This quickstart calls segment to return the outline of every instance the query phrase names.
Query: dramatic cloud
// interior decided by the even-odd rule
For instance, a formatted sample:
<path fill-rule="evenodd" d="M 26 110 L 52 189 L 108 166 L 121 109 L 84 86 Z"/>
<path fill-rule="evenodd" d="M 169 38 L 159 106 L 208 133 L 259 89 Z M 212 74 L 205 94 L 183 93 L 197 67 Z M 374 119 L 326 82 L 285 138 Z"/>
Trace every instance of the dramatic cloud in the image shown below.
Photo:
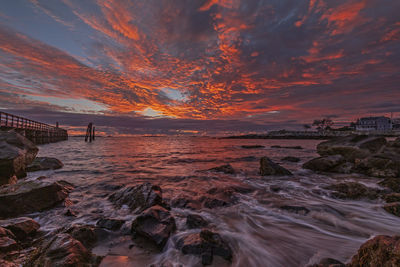
<path fill-rule="evenodd" d="M 147 120 L 151 117 L 161 119 L 179 128 L 178 124 L 196 121 L 240 122 L 243 131 L 263 130 L 268 125 L 296 126 L 322 116 L 336 115 L 338 121 L 350 121 L 360 116 L 400 111 L 395 102 L 400 96 L 400 2 L 393 0 L 273 0 L 269 1 L 243 0 L 172 1 L 150 0 L 94 0 L 90 1 L 70 0 L 28 0 L 20 2 L 11 1 L 4 3 L 0 20 L 0 107 L 14 110 L 43 108 L 68 114 L 77 113 L 96 114 L 100 116 L 128 116 L 134 119 Z M 229 123 L 220 123 L 230 130 Z"/>

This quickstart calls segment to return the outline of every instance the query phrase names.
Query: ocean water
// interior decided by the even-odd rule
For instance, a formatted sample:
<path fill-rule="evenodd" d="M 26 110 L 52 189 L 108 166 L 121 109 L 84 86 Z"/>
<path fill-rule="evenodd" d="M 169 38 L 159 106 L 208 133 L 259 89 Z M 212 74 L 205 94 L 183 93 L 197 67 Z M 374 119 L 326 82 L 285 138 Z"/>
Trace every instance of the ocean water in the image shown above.
<path fill-rule="evenodd" d="M 213 266 L 305 266 L 316 262 L 325 257 L 331 257 L 344 262 L 349 261 L 364 241 L 378 234 L 397 235 L 400 229 L 400 219 L 384 211 L 381 200 L 369 201 L 338 200 L 330 197 L 329 192 L 323 188 L 328 185 L 344 181 L 357 181 L 374 188 L 379 179 L 353 175 L 319 175 L 300 167 L 304 162 L 317 156 L 315 147 L 321 141 L 315 140 L 241 140 L 200 137 L 120 137 L 98 138 L 92 143 L 85 143 L 83 138 L 72 137 L 67 141 L 40 146 L 39 156 L 57 157 L 66 165 L 61 170 L 33 172 L 28 175 L 31 180 L 43 174 L 53 180 L 65 180 L 77 186 L 69 197 L 69 208 L 77 213 L 77 217 L 64 216 L 66 208 L 62 207 L 31 215 L 41 224 L 42 230 L 51 232 L 61 227 L 66 227 L 74 223 L 94 224 L 101 217 L 127 220 L 120 231 L 108 233 L 92 251 L 105 257 L 100 266 L 163 266 L 201 266 L 201 258 L 191 255 L 184 255 L 175 248 L 176 239 L 197 230 L 188 230 L 185 225 L 185 217 L 189 214 L 199 214 L 210 222 L 210 229 L 219 233 L 231 245 L 234 256 L 231 264 L 218 257 L 214 257 Z M 171 211 L 177 222 L 177 230 L 161 253 L 148 247 L 134 246 L 129 234 L 131 221 L 137 216 L 125 208 L 115 208 L 107 199 L 108 195 L 115 191 L 117 187 L 149 182 L 162 187 L 164 200 L 172 200 L 179 197 L 195 198 L 204 195 L 212 188 L 253 187 L 253 192 L 235 193 L 236 204 L 226 207 L 194 210 L 175 208 Z M 274 177 L 262 177 L 258 175 L 259 159 L 263 156 L 267 156 L 293 172 L 294 176 Z M 203 171 L 229 162 L 237 172 L 233 175 Z M 309 213 L 296 213 L 281 209 L 282 205 L 299 206 L 309 209 Z M 298 163 L 282 162 L 284 156 L 295 156 L 302 160 Z M 270 147 L 274 145 L 289 146 L 303 146 L 301 150 Z M 263 149 L 243 149 L 241 145 L 264 145 Z"/>

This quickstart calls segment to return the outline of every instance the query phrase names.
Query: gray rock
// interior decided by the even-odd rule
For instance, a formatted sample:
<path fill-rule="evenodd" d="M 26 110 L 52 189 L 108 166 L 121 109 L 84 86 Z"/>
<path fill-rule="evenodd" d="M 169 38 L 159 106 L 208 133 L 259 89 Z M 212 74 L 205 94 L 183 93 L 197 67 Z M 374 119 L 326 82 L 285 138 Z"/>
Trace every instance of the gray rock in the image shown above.
<path fill-rule="evenodd" d="M 292 173 L 286 169 L 280 166 L 279 164 L 275 163 L 267 157 L 262 157 L 260 160 L 260 175 L 263 176 L 271 176 L 269 175 L 277 176 L 281 176 L 292 175 Z"/>
<path fill-rule="evenodd" d="M 41 211 L 48 209 L 62 202 L 68 195 L 72 189 L 71 185 L 63 181 L 51 182 L 40 180 L 35 180 L 33 181 L 25 181 L 6 187 L 0 189 L 0 218 L 4 218 L 15 217 L 23 214 Z"/>
<path fill-rule="evenodd" d="M 204 218 L 199 215 L 193 214 L 189 214 L 186 219 L 186 224 L 189 229 L 200 228 L 206 227 L 208 224 L 208 223 Z"/>
<path fill-rule="evenodd" d="M 0 227 L 1 227 L 5 228 L 11 231 L 16 238 L 16 240 L 22 241 L 34 235 L 40 227 L 40 226 L 37 222 L 30 218 L 26 217 L 18 217 L 20 218 L 16 218 L 5 220 L 0 220 Z"/>
<path fill-rule="evenodd" d="M 317 147 L 317 151 L 321 156 L 338 155 L 342 155 L 347 161 L 353 162 L 357 158 L 361 159 L 369 156 L 377 151 L 386 144 L 386 140 L 382 139 L 382 137 L 369 136 L 363 135 L 352 135 L 333 139 L 320 143 Z"/>
<path fill-rule="evenodd" d="M 162 191 L 160 187 L 149 183 L 144 183 L 139 185 L 131 187 L 125 187 L 110 195 L 109 200 L 119 207 L 126 205 L 133 211 L 136 213 L 139 213 L 151 207 L 156 205 L 165 206 L 162 199 Z"/>
<path fill-rule="evenodd" d="M 383 208 L 388 212 L 396 216 L 400 217 L 400 202 L 393 202 L 395 203 L 390 203 L 385 205 Z"/>
<path fill-rule="evenodd" d="M 68 229 L 64 232 L 69 234 L 75 239 L 82 243 L 86 248 L 90 248 L 94 246 L 98 240 L 97 238 L 96 229 L 94 226 L 81 224 L 76 224 L 74 225 L 73 225 Z"/>
<path fill-rule="evenodd" d="M 48 170 L 53 169 L 51 170 L 59 169 L 63 167 L 63 163 L 59 160 L 55 158 L 47 157 L 38 157 L 34 159 L 34 160 L 31 164 L 27 166 L 26 171 L 31 172 L 43 170 Z"/>
<path fill-rule="evenodd" d="M 198 255 L 202 257 L 202 261 L 203 265 L 211 265 L 214 255 L 220 256 L 226 260 L 231 261 L 233 256 L 232 250 L 226 241 L 217 233 L 212 232 L 208 230 L 203 230 L 199 233 L 193 233 L 179 239 L 176 244 L 177 248 L 181 250 L 183 254 L 189 254 Z"/>
<path fill-rule="evenodd" d="M 55 266 L 71 267 L 76 266 L 86 267 L 93 266 L 98 266 L 100 262 L 100 258 L 95 256 L 88 251 L 81 242 L 75 239 L 70 235 L 66 233 L 58 234 L 35 253 L 26 266 L 42 266 L 46 267 Z"/>
<path fill-rule="evenodd" d="M 103 218 L 102 218 L 95 224 L 99 227 L 114 231 L 119 230 L 121 227 L 125 222 L 124 220 L 111 219 Z"/>
<path fill-rule="evenodd" d="M 308 169 L 315 171 L 328 172 L 332 170 L 336 167 L 345 162 L 346 161 L 344 157 L 340 155 L 333 155 L 329 156 L 325 156 L 313 159 L 303 164 L 303 168 Z"/>
<path fill-rule="evenodd" d="M 398 178 L 388 178 L 378 183 L 381 186 L 389 188 L 391 190 L 396 193 L 400 193 L 400 179 Z"/>
<path fill-rule="evenodd" d="M 132 236 L 135 238 L 139 236 L 143 237 L 151 241 L 160 249 L 164 247 L 170 236 L 172 232 L 174 232 L 176 228 L 175 219 L 171 215 L 169 211 L 162 207 L 157 205 L 150 208 L 146 210 L 141 214 L 132 222 L 131 231 Z"/>
<path fill-rule="evenodd" d="M 400 177 L 400 153 L 399 158 L 387 159 L 389 158 L 379 157 L 379 155 L 372 156 L 364 159 L 360 159 L 355 161 L 355 168 L 358 172 L 363 173 L 370 176 L 384 178 L 389 178 Z"/>
<path fill-rule="evenodd" d="M 376 267 L 385 266 L 392 267 L 396 266 L 400 266 L 400 236 L 392 236 L 394 237 L 380 235 L 373 238 L 374 239 L 369 240 L 362 245 L 358 251 L 358 253 L 354 256 L 349 264 L 346 265 L 349 267 L 372 266 Z"/>
<path fill-rule="evenodd" d="M 0 185 L 9 183 L 10 179 L 14 176 L 18 178 L 22 178 L 26 176 L 26 166 L 32 162 L 36 156 L 38 152 L 38 148 L 30 141 L 21 135 L 12 130 L 10 131 L 0 131 Z"/>

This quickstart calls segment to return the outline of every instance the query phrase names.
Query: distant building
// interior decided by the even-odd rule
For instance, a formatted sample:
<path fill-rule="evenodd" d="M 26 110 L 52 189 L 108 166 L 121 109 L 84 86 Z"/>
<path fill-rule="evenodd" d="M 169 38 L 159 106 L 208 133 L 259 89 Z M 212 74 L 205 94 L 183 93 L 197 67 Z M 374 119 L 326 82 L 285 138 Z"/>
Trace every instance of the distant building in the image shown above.
<path fill-rule="evenodd" d="M 387 117 L 381 116 L 379 117 L 367 117 L 358 119 L 356 123 L 355 124 L 355 129 L 358 131 L 379 131 L 381 132 L 390 131 L 393 129 L 393 125 L 391 119 Z"/>

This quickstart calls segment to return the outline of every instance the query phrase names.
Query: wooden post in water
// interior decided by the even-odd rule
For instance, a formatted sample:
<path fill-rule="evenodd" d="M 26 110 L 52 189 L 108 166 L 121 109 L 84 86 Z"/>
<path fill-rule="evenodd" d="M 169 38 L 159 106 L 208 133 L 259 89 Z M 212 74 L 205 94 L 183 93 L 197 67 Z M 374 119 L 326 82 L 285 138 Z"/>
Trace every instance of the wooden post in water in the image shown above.
<path fill-rule="evenodd" d="M 88 141 L 88 137 L 89 138 L 89 142 L 92 142 L 92 130 L 93 124 L 90 122 L 88 125 L 85 137 L 85 142 L 87 142 Z"/>
<path fill-rule="evenodd" d="M 93 131 L 92 138 L 94 142 L 95 139 L 95 128 L 93 125 Z"/>

